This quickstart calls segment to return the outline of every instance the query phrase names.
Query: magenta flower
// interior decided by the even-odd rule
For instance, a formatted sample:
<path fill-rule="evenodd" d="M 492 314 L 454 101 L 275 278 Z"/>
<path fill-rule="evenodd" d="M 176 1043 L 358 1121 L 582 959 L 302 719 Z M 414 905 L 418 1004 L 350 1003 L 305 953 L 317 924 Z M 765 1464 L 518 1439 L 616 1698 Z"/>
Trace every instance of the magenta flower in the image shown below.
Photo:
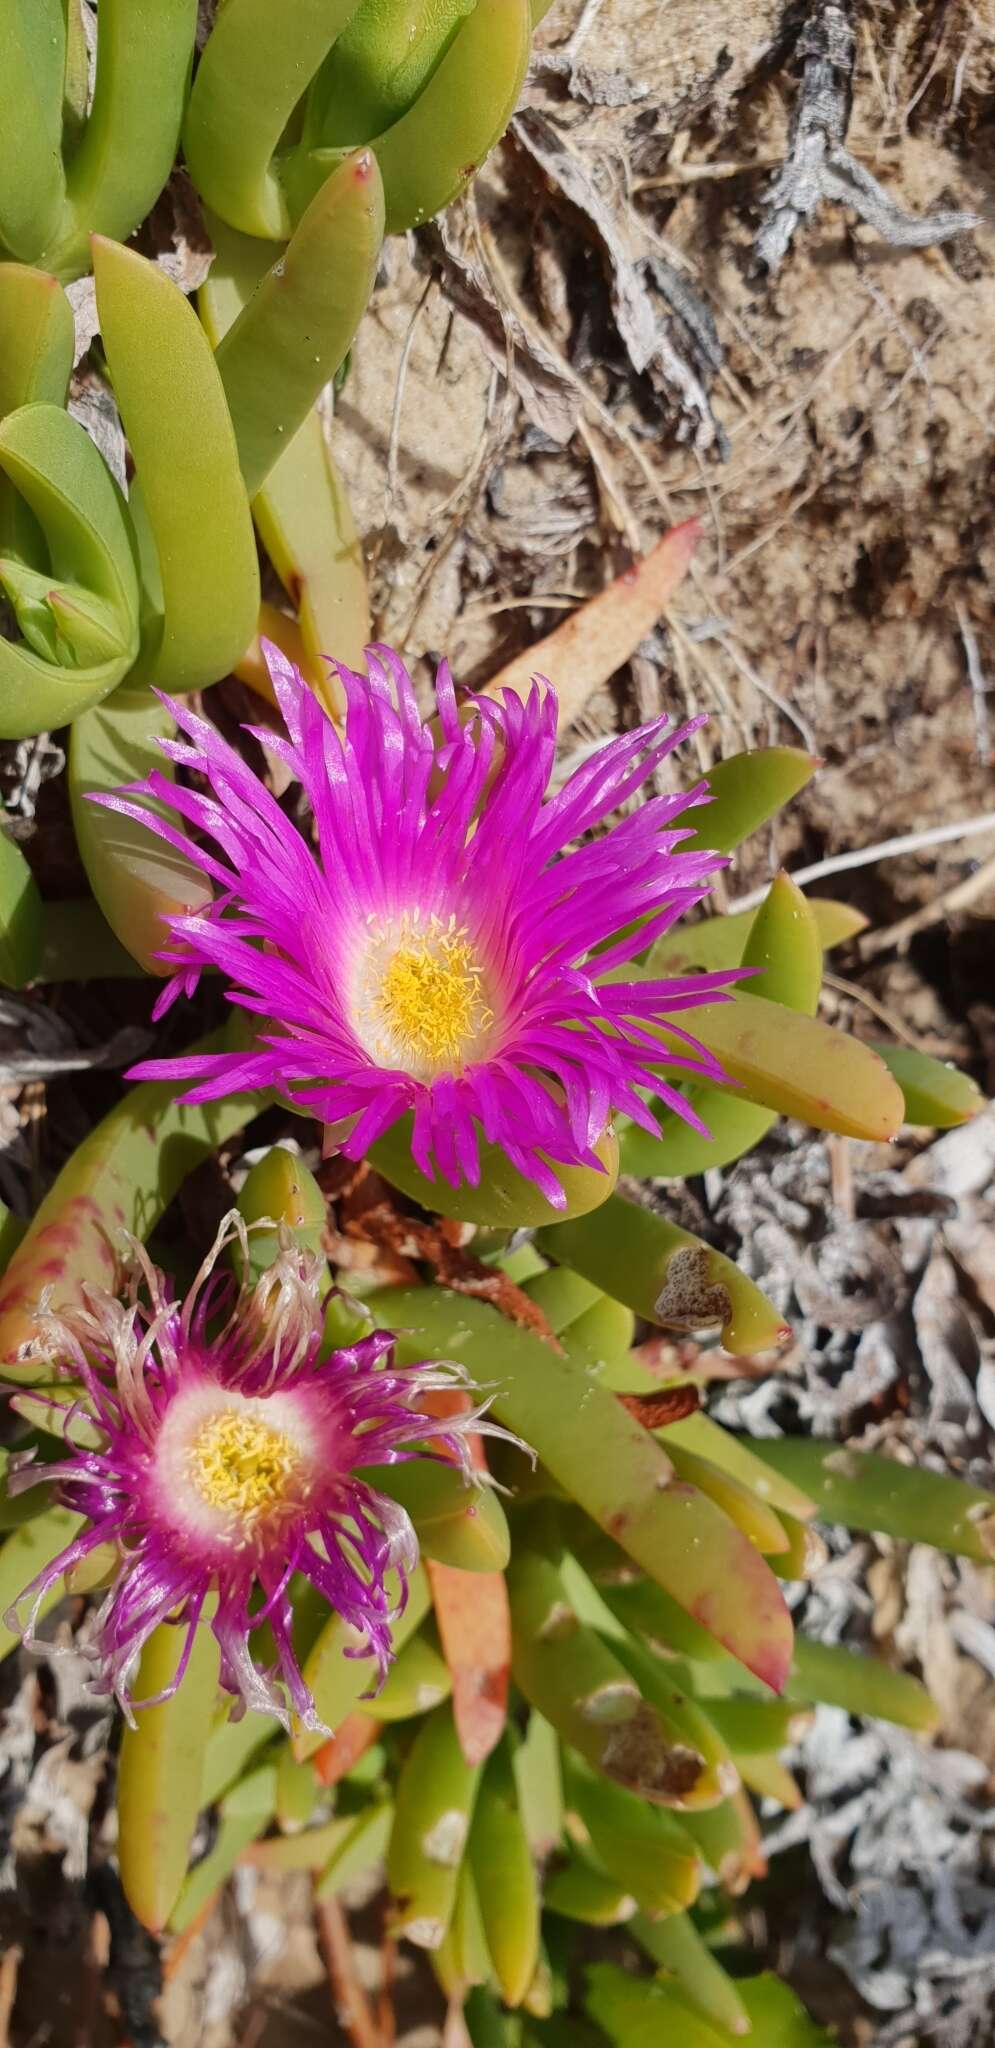
<path fill-rule="evenodd" d="M 565 1199 L 551 1163 L 599 1166 L 593 1148 L 617 1110 L 654 1132 L 659 1128 L 636 1090 L 652 1090 L 697 1129 L 705 1129 L 678 1090 L 651 1070 L 662 1048 L 646 1028 L 708 999 L 737 976 L 729 971 L 676 980 L 614 979 L 615 973 L 707 893 L 709 875 L 724 862 L 714 852 L 677 850 L 690 831 L 682 814 L 709 797 L 703 781 L 691 792 L 651 797 L 601 836 L 588 839 L 702 720 L 669 734 L 665 716 L 600 748 L 549 798 L 558 719 L 555 694 L 534 684 L 528 699 L 468 697 L 461 717 L 446 663 L 437 678 L 438 731 L 421 718 L 407 671 L 391 649 L 368 649 L 369 681 L 338 665 L 347 700 L 346 732 L 340 735 L 296 670 L 272 647 L 266 653 L 288 738 L 257 734 L 301 782 L 314 816 L 316 852 L 236 751 L 184 703 L 170 705 L 189 742 L 162 743 L 172 761 L 207 776 L 212 794 L 174 785 L 156 771 L 129 794 L 103 798 L 186 853 L 218 886 L 207 912 L 170 918 L 171 944 L 160 956 L 176 967 L 155 1015 L 214 966 L 227 978 L 229 999 L 265 1020 L 253 1049 L 143 1062 L 133 1074 L 190 1081 L 189 1102 L 267 1086 L 325 1120 L 331 1142 L 355 1159 L 406 1112 L 413 1112 L 412 1156 L 425 1175 L 478 1184 L 480 1135 L 494 1144 L 559 1207 Z M 687 1051 L 666 1061 L 699 1076 L 722 1078 L 714 1057 L 680 1030 Z M 178 823 L 132 799 L 155 798 Z"/>
<path fill-rule="evenodd" d="M 247 1706 L 289 1721 L 288 1704 L 308 1728 L 323 1729 L 292 1643 L 291 1580 L 300 1573 L 364 1639 L 350 1655 L 370 1654 L 380 1684 L 391 1661 L 391 1626 L 403 1608 L 419 1545 L 406 1510 L 363 1478 L 361 1468 L 418 1457 L 426 1444 L 458 1461 L 472 1484 L 468 1432 L 503 1433 L 477 1408 L 440 1422 L 417 1412 L 419 1399 L 432 1389 L 467 1385 L 461 1366 L 442 1362 L 401 1369 L 392 1363 L 393 1336 L 378 1332 L 323 1358 L 323 1263 L 287 1243 L 254 1287 L 215 1269 L 220 1252 L 246 1228 L 232 1211 L 183 1304 L 172 1299 L 165 1278 L 134 1243 L 127 1301 L 88 1289 L 86 1306 L 41 1316 L 41 1342 L 52 1361 L 86 1389 L 65 1423 L 70 1455 L 45 1468 L 24 1461 L 10 1490 L 49 1480 L 60 1503 L 85 1519 L 78 1534 L 23 1592 L 17 1606 L 33 1602 L 24 1633 L 28 1641 L 47 1590 L 99 1545 L 116 1547 L 120 1566 L 98 1613 L 90 1647 L 97 1693 L 116 1694 L 126 1713 L 155 1701 L 132 1699 L 132 1684 L 142 1648 L 157 1625 L 171 1618 L 187 1630 L 183 1656 L 167 1697 L 179 1687 L 199 1621 L 209 1620 L 221 1650 L 221 1684 Z M 270 1672 L 254 1662 L 249 1641 L 265 1621 L 276 1646 L 278 1666 Z"/>

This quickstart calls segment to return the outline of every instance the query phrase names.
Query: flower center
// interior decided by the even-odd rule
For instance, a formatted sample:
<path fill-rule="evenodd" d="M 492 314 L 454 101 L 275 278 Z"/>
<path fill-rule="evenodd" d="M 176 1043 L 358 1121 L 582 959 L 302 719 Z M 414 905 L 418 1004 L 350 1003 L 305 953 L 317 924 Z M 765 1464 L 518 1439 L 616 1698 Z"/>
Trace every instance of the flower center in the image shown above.
<path fill-rule="evenodd" d="M 457 926 L 453 917 L 447 926 L 435 916 L 422 926 L 417 914 L 403 917 L 391 932 L 376 936 L 367 960 L 360 993 L 359 1022 L 364 1038 L 376 1057 L 385 1063 L 401 1065 L 424 1077 L 460 1068 L 472 1046 L 493 1016 L 484 999 L 483 975 L 466 928 Z"/>
<path fill-rule="evenodd" d="M 291 1436 L 254 1416 L 226 1409 L 207 1418 L 189 1445 L 187 1456 L 189 1476 L 204 1502 L 211 1508 L 251 1524 L 285 1501 L 300 1468 L 300 1447 Z"/>

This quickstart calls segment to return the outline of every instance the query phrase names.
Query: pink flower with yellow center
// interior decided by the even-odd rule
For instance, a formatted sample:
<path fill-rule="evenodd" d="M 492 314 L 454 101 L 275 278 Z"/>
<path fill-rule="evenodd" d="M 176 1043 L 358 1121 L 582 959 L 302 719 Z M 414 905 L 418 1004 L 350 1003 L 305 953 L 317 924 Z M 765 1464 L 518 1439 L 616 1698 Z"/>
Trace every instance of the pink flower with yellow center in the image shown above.
<path fill-rule="evenodd" d="M 25 1590 L 17 1607 L 31 1603 L 27 1640 L 47 1591 L 94 1550 L 111 1544 L 120 1560 L 89 1642 L 97 1692 L 116 1694 L 126 1711 L 152 1702 L 133 1699 L 132 1684 L 144 1644 L 159 1623 L 172 1619 L 187 1633 L 172 1692 L 180 1685 L 198 1624 L 209 1623 L 221 1649 L 221 1685 L 249 1707 L 322 1728 L 294 1651 L 291 1595 L 294 1579 L 305 1579 L 363 1640 L 351 1654 L 369 1654 L 379 1683 L 391 1662 L 391 1635 L 419 1550 L 407 1511 L 362 1475 L 366 1469 L 431 1453 L 459 1461 L 469 1485 L 475 1479 L 466 1439 L 474 1430 L 500 1433 L 479 1407 L 438 1422 L 418 1410 L 426 1393 L 467 1384 L 461 1366 L 439 1362 L 400 1369 L 393 1361 L 394 1336 L 379 1332 L 325 1355 L 322 1262 L 285 1242 L 273 1266 L 253 1286 L 216 1267 L 220 1252 L 246 1230 L 233 1211 L 183 1303 L 135 1243 L 126 1300 L 88 1289 L 85 1305 L 40 1317 L 39 1346 L 84 1389 L 65 1426 L 69 1455 L 45 1468 L 24 1462 L 11 1490 L 49 1481 L 58 1502 L 84 1518 L 78 1534 Z M 265 1623 L 277 1652 L 275 1669 L 263 1670 L 252 1656 L 252 1637 Z"/>
<path fill-rule="evenodd" d="M 252 1049 L 146 1061 L 133 1074 L 190 1081 L 189 1102 L 267 1086 L 321 1117 L 337 1147 L 354 1160 L 409 1111 L 415 1165 L 453 1184 L 480 1182 L 480 1137 L 496 1145 L 559 1208 L 565 1199 L 555 1166 L 601 1166 L 594 1149 L 616 1111 L 658 1131 L 639 1090 L 651 1091 L 698 1129 L 705 1129 L 677 1087 L 654 1070 L 662 1051 L 650 1028 L 665 1022 L 684 1050 L 668 1050 L 665 1063 L 701 1078 L 723 1078 L 714 1057 L 672 1021 L 737 978 L 729 971 L 676 979 L 629 979 L 620 970 L 705 896 L 720 855 L 681 846 L 694 830 L 685 814 L 708 799 L 707 786 L 648 798 L 604 832 L 601 828 L 702 720 L 668 733 L 666 716 L 605 744 L 550 796 L 558 708 L 553 690 L 534 685 L 528 699 L 469 696 L 459 708 L 447 665 L 438 671 L 436 724 L 422 719 L 406 669 L 390 648 L 368 649 L 369 678 L 338 668 L 347 700 L 345 730 L 339 733 L 297 671 L 272 647 L 266 653 L 287 736 L 256 734 L 302 784 L 315 822 L 313 846 L 237 752 L 184 703 L 170 705 L 187 740 L 162 743 L 173 763 L 207 777 L 211 793 L 177 785 L 156 771 L 129 793 L 98 799 L 142 822 L 194 861 L 216 884 L 215 902 L 199 914 L 172 917 L 164 958 L 177 970 L 156 1006 L 158 1016 L 209 967 L 221 970 L 232 1002 L 263 1019 Z"/>

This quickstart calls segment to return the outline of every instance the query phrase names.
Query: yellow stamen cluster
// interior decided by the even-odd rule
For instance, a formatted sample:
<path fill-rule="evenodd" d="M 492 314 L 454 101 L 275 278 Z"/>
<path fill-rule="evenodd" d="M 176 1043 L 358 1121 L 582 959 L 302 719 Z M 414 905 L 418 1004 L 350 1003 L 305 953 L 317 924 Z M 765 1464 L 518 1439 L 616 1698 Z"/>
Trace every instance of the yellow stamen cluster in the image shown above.
<path fill-rule="evenodd" d="M 484 1002 L 482 977 L 466 929 L 434 918 L 423 928 L 406 918 L 393 942 L 382 939 L 367 971 L 366 1009 L 378 1055 L 390 1061 L 437 1072 L 460 1068 L 471 1045 L 492 1017 Z"/>
<path fill-rule="evenodd" d="M 210 1417 L 201 1427 L 188 1450 L 188 1464 L 191 1480 L 209 1507 L 252 1524 L 285 1501 L 292 1490 L 301 1462 L 300 1450 L 291 1437 L 251 1414 L 223 1411 Z"/>

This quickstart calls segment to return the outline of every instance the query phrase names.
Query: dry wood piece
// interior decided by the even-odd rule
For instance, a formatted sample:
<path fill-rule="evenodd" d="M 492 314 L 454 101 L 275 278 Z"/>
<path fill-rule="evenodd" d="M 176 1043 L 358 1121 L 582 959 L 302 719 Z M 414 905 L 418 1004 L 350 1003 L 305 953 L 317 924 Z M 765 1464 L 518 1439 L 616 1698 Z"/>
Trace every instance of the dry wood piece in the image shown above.
<path fill-rule="evenodd" d="M 812 219 L 823 201 L 849 206 L 886 241 L 895 247 L 918 248 L 941 242 L 980 225 L 980 215 L 948 209 L 917 217 L 901 208 L 871 173 L 846 149 L 844 141 L 851 113 L 855 39 L 850 0 L 809 0 L 795 52 L 803 61 L 800 92 L 791 127 L 787 160 L 771 186 L 755 247 L 757 261 L 772 273 L 778 271 L 801 221 Z"/>

